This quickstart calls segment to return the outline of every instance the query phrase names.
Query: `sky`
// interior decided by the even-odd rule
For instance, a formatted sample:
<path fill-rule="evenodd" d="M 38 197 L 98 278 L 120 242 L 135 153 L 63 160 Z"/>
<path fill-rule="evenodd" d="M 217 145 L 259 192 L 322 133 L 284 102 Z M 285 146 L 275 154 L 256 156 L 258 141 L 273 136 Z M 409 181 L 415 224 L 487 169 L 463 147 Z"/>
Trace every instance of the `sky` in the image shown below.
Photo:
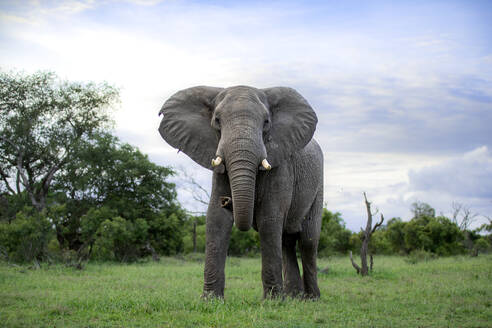
<path fill-rule="evenodd" d="M 411 218 L 410 205 L 417 201 L 428 203 L 440 214 L 451 216 L 452 202 L 459 202 L 481 216 L 475 227 L 492 215 L 492 37 L 492 1 L 187 1 L 173 0 L 83 1 L 0 1 L 0 67 L 4 70 L 22 70 L 29 73 L 39 70 L 55 71 L 62 79 L 82 81 L 106 81 L 121 89 L 121 102 L 115 111 L 115 132 L 122 140 L 138 147 L 158 164 L 175 167 L 182 174 L 175 177 L 180 202 L 190 211 L 204 211 L 206 207 L 193 199 L 187 182 L 191 177 L 206 189 L 211 189 L 211 173 L 165 143 L 157 131 L 160 120 L 157 113 L 165 100 L 179 90 L 198 85 L 222 87 L 249 85 L 259 88 L 278 86 L 293 87 L 303 95 L 316 111 L 319 120 L 315 137 L 322 148 L 325 160 L 324 202 L 328 210 L 341 212 L 348 228 L 357 232 L 366 222 L 363 192 L 386 218 L 401 217 L 404 221 Z"/>

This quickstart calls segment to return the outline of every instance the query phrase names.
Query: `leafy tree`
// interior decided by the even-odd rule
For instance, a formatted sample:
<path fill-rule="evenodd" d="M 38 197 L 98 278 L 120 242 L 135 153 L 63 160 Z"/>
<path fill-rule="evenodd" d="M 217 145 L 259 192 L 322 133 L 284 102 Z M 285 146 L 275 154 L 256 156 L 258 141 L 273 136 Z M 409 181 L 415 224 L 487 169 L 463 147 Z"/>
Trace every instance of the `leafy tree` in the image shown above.
<path fill-rule="evenodd" d="M 404 222 L 399 218 L 393 218 L 388 221 L 386 228 L 385 234 L 388 241 L 391 247 L 393 252 L 398 253 L 409 253 L 405 245 L 405 228 L 408 222 Z"/>
<path fill-rule="evenodd" d="M 463 252 L 463 247 L 461 243 L 463 239 L 463 235 L 458 226 L 445 217 L 432 217 L 423 216 L 412 219 L 405 227 L 404 232 L 405 246 L 408 251 L 418 250 L 422 250 L 440 255 L 451 255 L 458 254 Z"/>
<path fill-rule="evenodd" d="M 176 200 L 176 192 L 174 183 L 168 182 L 168 178 L 175 173 L 170 168 L 159 166 L 149 161 L 148 157 L 135 148 L 125 143 L 121 143 L 116 137 L 106 133 L 93 134 L 93 139 L 79 143 L 72 161 L 67 164 L 64 169 L 58 176 L 52 188 L 56 192 L 55 201 L 66 205 L 66 215 L 56 222 L 58 240 L 72 249 L 76 249 L 90 240 L 81 235 L 80 228 L 88 225 L 82 221 L 95 219 L 100 223 L 106 219 L 110 219 L 117 216 L 133 222 L 141 217 L 149 223 L 149 239 L 157 251 L 166 254 L 173 254 L 181 250 L 181 246 L 182 222 L 186 216 Z M 100 207 L 107 208 L 102 213 Z M 93 212 L 98 208 L 100 212 Z"/>
<path fill-rule="evenodd" d="M 53 235 L 53 231 L 49 219 L 47 218 L 46 211 L 39 212 L 29 207 L 25 207 L 22 211 L 18 212 L 15 219 L 11 223 L 5 222 L 0 222 L 0 245 L 2 252 L 6 253 L 9 259 L 20 262 L 27 262 L 41 260 L 45 259 L 48 254 L 47 250 L 48 244 Z"/>
<path fill-rule="evenodd" d="M 22 192 L 19 194 L 13 195 L 6 193 L 0 196 L 0 222 L 4 221 L 9 222 L 15 219 L 17 213 L 23 209 L 27 206 L 31 205 L 28 196 L 26 192 Z"/>
<path fill-rule="evenodd" d="M 344 220 L 342 218 L 339 212 L 334 213 L 326 209 L 323 209 L 322 218 L 322 225 L 318 249 L 318 253 L 322 256 L 327 256 L 336 253 L 345 253 L 351 248 L 350 243 L 351 234 L 350 230 L 346 229 Z"/>
<path fill-rule="evenodd" d="M 246 232 L 241 231 L 234 226 L 232 230 L 231 235 L 228 252 L 229 255 L 241 256 L 258 254 L 260 250 L 259 234 L 252 229 Z"/>
<path fill-rule="evenodd" d="M 185 253 L 190 253 L 194 251 L 202 253 L 205 252 L 205 237 L 206 227 L 205 223 L 206 217 L 203 215 L 199 216 L 194 216 L 187 220 L 185 234 L 183 237 L 183 249 Z M 195 234 L 195 246 L 193 239 Z"/>
<path fill-rule="evenodd" d="M 184 225 L 186 217 L 184 211 L 180 209 L 173 212 L 169 212 L 163 211 L 147 219 L 149 226 L 149 240 L 157 252 L 166 255 L 174 255 L 183 251 L 183 239 L 185 232 Z"/>
<path fill-rule="evenodd" d="M 30 75 L 15 73 L 0 72 L 0 176 L 4 184 L 3 191 L 13 195 L 19 195 L 25 190 L 32 205 L 39 211 L 45 208 L 50 187 L 56 174 L 73 160 L 74 151 L 82 140 L 107 127 L 110 123 L 108 110 L 119 97 L 118 90 L 106 84 L 71 82 L 59 80 L 54 73 L 40 72 Z"/>
<path fill-rule="evenodd" d="M 430 206 L 429 204 L 418 201 L 414 202 L 411 206 L 411 211 L 413 214 L 413 218 L 426 217 L 435 217 L 435 209 Z"/>
<path fill-rule="evenodd" d="M 369 245 L 369 253 L 372 254 L 389 254 L 393 253 L 392 245 L 387 237 L 387 231 L 384 229 L 380 230 L 377 230 L 372 234 L 371 239 Z"/>
<path fill-rule="evenodd" d="M 115 259 L 119 261 L 130 261 L 136 259 L 140 254 L 140 250 L 145 244 L 147 240 L 148 225 L 146 221 L 142 219 L 138 219 L 133 222 L 120 217 L 114 217 L 114 218 L 103 221 L 99 227 L 98 232 L 98 237 L 95 243 L 95 252 L 97 257 L 101 259 Z"/>
<path fill-rule="evenodd" d="M 482 238 L 477 239 L 474 244 L 474 255 L 478 255 L 480 251 L 481 252 L 484 252 L 490 249 L 491 245 L 489 241 L 485 238 L 482 237 Z"/>

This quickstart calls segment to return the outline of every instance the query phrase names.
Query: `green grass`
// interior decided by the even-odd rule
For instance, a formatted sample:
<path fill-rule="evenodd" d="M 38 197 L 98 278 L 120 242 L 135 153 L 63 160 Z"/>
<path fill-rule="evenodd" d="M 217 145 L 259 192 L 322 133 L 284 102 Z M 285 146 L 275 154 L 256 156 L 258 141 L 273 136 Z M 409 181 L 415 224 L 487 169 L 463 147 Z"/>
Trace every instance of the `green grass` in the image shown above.
<path fill-rule="evenodd" d="M 371 276 L 363 278 L 356 275 L 347 257 L 319 260 L 320 269 L 329 266 L 328 274 L 319 274 L 319 283 L 322 295 L 318 302 L 291 299 L 279 300 L 262 300 L 260 259 L 247 259 L 229 258 L 226 267 L 226 283 L 225 300 L 202 301 L 200 297 L 203 279 L 203 262 L 164 258 L 159 263 L 121 264 L 89 264 L 81 271 L 60 265 L 44 266 L 38 270 L 11 266 L 0 262 L 0 326 L 9 327 L 204 327 L 492 327 L 492 255 L 474 258 L 462 257 L 443 258 L 411 265 L 399 257 L 375 257 L 375 271 Z"/>

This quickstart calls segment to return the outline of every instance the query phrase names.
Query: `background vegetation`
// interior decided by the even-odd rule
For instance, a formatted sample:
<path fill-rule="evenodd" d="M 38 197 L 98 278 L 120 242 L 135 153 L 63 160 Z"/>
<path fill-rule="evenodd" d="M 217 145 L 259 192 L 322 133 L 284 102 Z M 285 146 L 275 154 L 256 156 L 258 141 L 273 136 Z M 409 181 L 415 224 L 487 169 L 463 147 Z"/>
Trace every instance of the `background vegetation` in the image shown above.
<path fill-rule="evenodd" d="M 172 168 L 160 166 L 152 162 L 136 148 L 121 141 L 111 133 L 111 110 L 119 100 L 119 91 L 110 85 L 62 81 L 51 72 L 41 72 L 30 75 L 19 73 L 0 72 L 0 255 L 9 262 L 63 262 L 80 267 L 88 260 L 134 261 L 146 256 L 171 255 L 204 251 L 205 239 L 205 217 L 191 215 L 178 204 L 175 185 L 168 180 L 175 172 Z M 455 213 L 452 219 L 435 215 L 435 211 L 429 204 L 418 202 L 412 206 L 413 217 L 405 221 L 399 218 L 392 218 L 372 235 L 370 246 L 370 254 L 393 254 L 423 256 L 444 256 L 470 253 L 476 255 L 491 248 L 491 223 L 473 231 L 469 227 L 473 216 L 468 208 L 454 203 Z M 352 232 L 346 228 L 341 214 L 324 209 L 319 255 L 325 257 L 360 250 L 362 232 Z M 258 235 L 253 230 L 246 233 L 233 229 L 229 251 L 233 256 L 250 256 L 259 253 Z"/>

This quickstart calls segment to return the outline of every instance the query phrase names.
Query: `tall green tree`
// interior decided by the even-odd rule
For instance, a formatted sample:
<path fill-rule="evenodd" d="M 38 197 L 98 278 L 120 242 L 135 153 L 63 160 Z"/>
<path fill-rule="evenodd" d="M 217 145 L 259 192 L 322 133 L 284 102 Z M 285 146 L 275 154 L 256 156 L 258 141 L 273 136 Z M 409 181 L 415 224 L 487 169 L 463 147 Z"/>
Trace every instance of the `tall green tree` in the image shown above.
<path fill-rule="evenodd" d="M 72 160 L 74 152 L 81 140 L 89 138 L 94 133 L 108 127 L 111 123 L 109 110 L 120 97 L 117 89 L 105 83 L 101 84 L 63 81 L 52 72 L 40 72 L 31 74 L 0 72 L 0 178 L 3 183 L 3 192 L 13 195 L 18 195 L 25 191 L 32 205 L 39 210 L 45 208 L 50 187 L 56 174 Z"/>
<path fill-rule="evenodd" d="M 418 201 L 413 203 L 412 204 L 410 209 L 413 214 L 413 218 L 428 217 L 435 217 L 435 209 L 433 208 L 428 204 L 423 202 Z"/>
<path fill-rule="evenodd" d="M 126 239 L 130 241 L 138 241 L 139 245 L 151 242 L 156 250 L 164 254 L 174 254 L 182 249 L 183 222 L 186 217 L 178 202 L 175 185 L 168 180 L 175 173 L 172 169 L 154 164 L 136 148 L 126 143 L 122 143 L 118 138 L 108 133 L 99 133 L 93 135 L 91 140 L 79 143 L 74 152 L 74 157 L 59 174 L 53 186 L 54 202 L 65 204 L 64 212 L 54 217 L 58 240 L 65 248 L 76 249 L 84 245 L 92 245 L 98 237 L 107 237 L 113 235 L 101 232 L 118 225 L 125 228 L 127 233 L 135 231 L 127 227 L 142 226 L 136 222 L 140 219 L 146 221 L 145 238 Z M 105 230 L 100 230 L 99 225 L 106 220 L 112 221 L 114 217 L 118 224 L 105 223 Z M 98 245 L 121 245 L 110 242 L 105 243 L 99 242 Z M 119 247 L 119 254 L 127 253 L 127 249 Z M 121 225 L 121 220 L 130 221 Z M 125 256 L 114 256 L 119 259 Z"/>

